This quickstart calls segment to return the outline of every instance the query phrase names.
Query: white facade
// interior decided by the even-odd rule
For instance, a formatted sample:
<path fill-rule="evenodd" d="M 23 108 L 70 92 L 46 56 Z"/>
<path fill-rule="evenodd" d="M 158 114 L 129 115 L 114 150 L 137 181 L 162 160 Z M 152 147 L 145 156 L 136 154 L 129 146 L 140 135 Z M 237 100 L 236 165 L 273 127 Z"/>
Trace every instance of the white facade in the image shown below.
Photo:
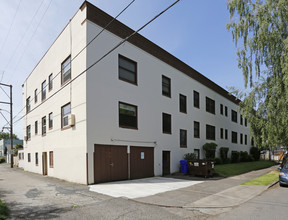
<path fill-rule="evenodd" d="M 231 121 L 231 110 L 237 111 L 237 104 L 229 99 L 226 91 L 204 77 L 207 82 L 213 85 L 212 88 L 192 77 L 160 59 L 151 52 L 141 49 L 132 42 L 127 42 L 115 50 L 102 60 L 83 74 L 82 72 L 120 42 L 122 38 L 117 35 L 117 23 L 112 31 L 105 31 L 76 58 L 72 58 L 97 34 L 102 30 L 101 17 L 111 18 L 89 3 L 84 3 L 29 76 L 23 86 L 23 103 L 30 96 L 31 111 L 24 117 L 24 130 L 26 135 L 27 126 L 31 125 L 31 138 L 24 143 L 25 158 L 23 163 L 24 169 L 38 173 L 43 173 L 42 153 L 47 152 L 48 167 L 47 171 L 48 175 L 74 182 L 86 184 L 94 183 L 94 145 L 115 145 L 128 146 L 127 154 L 131 146 L 154 147 L 154 175 L 162 175 L 162 151 L 170 151 L 170 172 L 179 172 L 179 161 L 183 159 L 184 154 L 194 152 L 194 149 L 200 149 L 201 159 L 205 155 L 201 147 L 208 142 L 216 142 L 219 147 L 229 147 L 229 155 L 232 150 L 249 152 L 251 146 L 249 128 L 244 125 L 240 124 L 240 113 L 237 114 L 237 123 Z M 119 126 L 119 102 L 126 103 L 137 106 L 137 129 L 127 129 Z M 119 54 L 137 63 L 137 85 L 119 79 Z M 61 128 L 61 107 L 71 102 L 71 113 L 75 115 L 75 126 L 67 129 Z M 72 60 L 71 65 L 72 81 L 68 82 L 66 86 L 61 86 L 61 63 L 71 55 Z M 38 96 L 38 100 L 35 104 L 34 95 L 35 89 L 41 90 L 41 84 L 45 79 L 48 85 L 48 76 L 53 73 L 53 88 L 50 92 L 46 87 L 47 99 L 41 102 L 41 92 Z M 162 113 L 170 114 L 172 119 L 171 134 L 164 134 L 162 130 Z M 53 128 L 49 130 L 47 121 L 47 135 L 41 135 L 42 119 L 45 115 L 48 120 L 49 113 L 53 113 Z M 162 75 L 171 79 L 171 97 L 162 96 Z M 215 140 L 206 140 L 206 124 L 215 126 Z M 179 94 L 185 95 L 187 102 L 187 112 L 183 113 L 179 111 Z M 215 115 L 206 111 L 206 96 L 215 101 Z M 187 148 L 180 148 L 180 129 L 187 130 Z M 195 108 L 193 104 L 193 90 L 200 94 L 200 108 Z M 200 138 L 194 138 L 194 121 L 200 122 Z M 237 132 L 237 143 L 232 143 L 231 131 Z M 49 153 L 53 151 L 53 167 L 49 166 Z M 170 57 L 172 56 L 156 46 L 161 53 Z M 38 121 L 38 134 L 35 134 L 35 121 Z M 97 24 L 97 13 L 101 14 L 99 24 Z M 240 134 L 243 134 L 243 143 L 240 145 Z M 220 137 L 220 128 L 223 128 L 223 138 Z M 228 132 L 228 140 L 225 139 L 225 128 Z M 223 105 L 223 116 L 220 112 L 220 105 Z M 225 116 L 225 107 L 228 107 L 228 116 Z M 38 166 L 35 160 L 36 153 L 38 153 Z M 28 154 L 30 154 L 30 162 L 28 162 Z M 248 137 L 245 145 L 245 135 Z M 91 10 L 95 15 L 91 16 Z M 138 39 L 144 39 L 141 35 Z M 227 95 L 223 95 L 223 90 Z"/>

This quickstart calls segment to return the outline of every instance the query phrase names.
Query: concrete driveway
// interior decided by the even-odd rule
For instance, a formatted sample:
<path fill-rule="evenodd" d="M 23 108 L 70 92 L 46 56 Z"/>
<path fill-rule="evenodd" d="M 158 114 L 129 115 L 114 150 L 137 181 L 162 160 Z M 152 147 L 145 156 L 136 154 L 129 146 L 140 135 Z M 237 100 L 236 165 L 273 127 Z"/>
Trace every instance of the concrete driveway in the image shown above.
<path fill-rule="evenodd" d="M 89 187 L 91 191 L 114 197 L 124 197 L 132 199 L 150 196 L 187 187 L 204 182 L 202 181 L 198 181 L 184 180 L 171 178 L 157 177 L 152 177 L 154 178 L 149 178 L 133 180 L 121 181 L 92 185 Z"/>

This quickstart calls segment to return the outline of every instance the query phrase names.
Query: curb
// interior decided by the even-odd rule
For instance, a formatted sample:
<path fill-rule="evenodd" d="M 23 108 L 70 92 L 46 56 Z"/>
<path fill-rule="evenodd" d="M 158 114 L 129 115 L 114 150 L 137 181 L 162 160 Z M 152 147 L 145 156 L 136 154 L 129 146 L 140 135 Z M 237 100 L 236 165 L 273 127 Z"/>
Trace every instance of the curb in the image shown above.
<path fill-rule="evenodd" d="M 279 180 L 277 180 L 271 184 L 267 186 L 267 190 L 268 189 L 272 187 L 278 183 L 279 183 Z"/>

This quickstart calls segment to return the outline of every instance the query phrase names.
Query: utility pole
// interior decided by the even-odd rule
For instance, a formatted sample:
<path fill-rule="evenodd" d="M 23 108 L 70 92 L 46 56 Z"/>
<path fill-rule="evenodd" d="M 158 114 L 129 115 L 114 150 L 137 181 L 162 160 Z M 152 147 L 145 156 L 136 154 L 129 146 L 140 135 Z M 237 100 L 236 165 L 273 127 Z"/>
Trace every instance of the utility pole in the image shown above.
<path fill-rule="evenodd" d="M 6 84 L 0 83 L 0 86 L 5 86 L 10 88 L 10 102 L 8 102 L 0 101 L 0 104 L 9 104 L 10 106 L 10 141 L 11 149 L 10 153 L 11 157 L 10 163 L 11 161 L 11 168 L 13 168 L 13 154 L 14 156 L 13 147 L 13 110 L 12 93 L 12 85 L 8 85 Z"/>
<path fill-rule="evenodd" d="M 12 96 L 12 85 L 10 85 L 10 134 L 11 142 L 10 140 L 11 148 L 11 168 L 13 168 L 14 160 L 13 162 L 14 157 L 12 156 L 14 156 L 13 145 L 13 111 Z"/>

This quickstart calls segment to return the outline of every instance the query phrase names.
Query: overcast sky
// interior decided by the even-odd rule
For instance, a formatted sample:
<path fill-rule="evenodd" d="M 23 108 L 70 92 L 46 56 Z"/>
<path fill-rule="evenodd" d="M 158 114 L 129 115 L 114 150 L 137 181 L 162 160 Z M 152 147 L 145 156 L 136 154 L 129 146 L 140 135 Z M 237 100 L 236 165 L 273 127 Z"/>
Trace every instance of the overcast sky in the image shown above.
<path fill-rule="evenodd" d="M 200 1 L 182 0 L 139 33 L 144 36 L 192 67 L 225 89 L 232 86 L 242 89 L 245 85 L 241 70 L 238 69 L 235 45 L 232 40 L 232 34 L 226 30 L 226 25 L 229 21 L 229 14 L 225 0 L 204 0 Z M 19 113 L 15 120 L 19 119 L 26 112 L 21 110 L 25 104 L 22 100 L 22 85 L 27 77 L 50 46 L 84 1 L 82 0 L 0 0 L 0 81 L 3 75 L 2 83 L 13 85 L 13 98 L 14 116 Z M 158 13 L 175 1 L 171 0 L 136 0 L 130 8 L 117 19 L 133 29 L 139 28 Z M 114 17 L 132 0 L 90 0 L 90 2 Z M 14 132 L 23 139 L 23 129 L 22 120 L 14 125 Z M 0 88 L 0 101 L 10 101 L 5 94 Z M 0 114 L 0 132 L 6 121 Z M 9 111 L 9 105 L 0 104 L 0 109 L 5 109 Z M 2 112 L 8 120 L 10 115 L 2 110 Z M 8 93 L 8 88 L 2 87 Z"/>

